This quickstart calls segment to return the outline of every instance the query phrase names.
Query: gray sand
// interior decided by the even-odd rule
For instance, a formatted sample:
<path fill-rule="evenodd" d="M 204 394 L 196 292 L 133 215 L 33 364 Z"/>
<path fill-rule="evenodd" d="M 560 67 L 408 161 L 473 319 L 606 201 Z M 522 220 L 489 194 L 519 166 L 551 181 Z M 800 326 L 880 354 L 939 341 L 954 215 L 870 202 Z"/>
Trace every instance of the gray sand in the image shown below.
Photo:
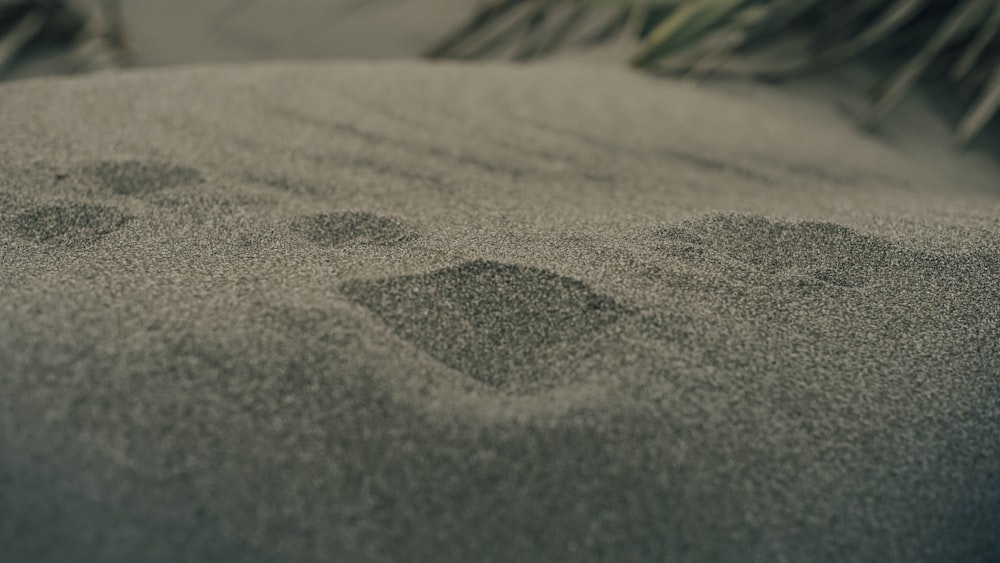
<path fill-rule="evenodd" d="M 803 98 L 764 89 L 753 96 L 644 78 L 626 71 L 583 66 L 467 67 L 406 62 L 223 66 L 18 82 L 0 86 L 0 547 L 4 561 L 997 561 L 1000 555 L 1000 195 L 980 187 L 1000 184 L 978 168 L 934 167 L 881 139 L 862 136 L 842 117 Z"/>

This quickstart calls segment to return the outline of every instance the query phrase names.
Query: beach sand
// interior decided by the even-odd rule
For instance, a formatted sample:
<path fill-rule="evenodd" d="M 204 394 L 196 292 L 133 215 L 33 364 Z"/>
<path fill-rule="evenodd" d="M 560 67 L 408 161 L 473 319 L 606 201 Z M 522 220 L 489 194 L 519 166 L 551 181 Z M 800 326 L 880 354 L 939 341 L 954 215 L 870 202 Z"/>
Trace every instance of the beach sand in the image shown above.
<path fill-rule="evenodd" d="M 653 79 L 623 69 L 565 62 L 531 66 L 430 64 L 408 61 L 223 65 L 20 81 L 0 85 L 0 547 L 3 561 L 997 561 L 1000 557 L 1000 183 L 993 166 L 947 166 L 855 129 L 847 117 L 808 98 L 761 87 L 752 93 Z"/>

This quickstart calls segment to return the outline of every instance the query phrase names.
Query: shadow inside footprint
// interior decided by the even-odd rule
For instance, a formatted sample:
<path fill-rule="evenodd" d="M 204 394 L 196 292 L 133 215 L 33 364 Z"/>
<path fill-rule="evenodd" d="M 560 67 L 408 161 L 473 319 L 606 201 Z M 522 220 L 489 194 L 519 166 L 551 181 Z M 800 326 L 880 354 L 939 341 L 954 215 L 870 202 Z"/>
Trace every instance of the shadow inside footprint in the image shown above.
<path fill-rule="evenodd" d="M 691 222 L 663 227 L 656 231 L 657 238 L 702 248 L 721 253 L 770 274 L 795 272 L 806 275 L 820 282 L 846 287 L 862 286 L 879 270 L 888 266 L 899 253 L 891 243 L 837 224 L 821 222 L 785 222 L 772 220 L 756 215 L 712 215 Z"/>
<path fill-rule="evenodd" d="M 35 206 L 15 216 L 13 220 L 14 232 L 20 237 L 34 242 L 62 246 L 79 246 L 94 243 L 102 237 L 119 229 L 128 222 L 128 217 L 111 207 L 89 204 L 70 203 L 53 205 Z"/>
<path fill-rule="evenodd" d="M 131 161 L 104 161 L 88 167 L 86 171 L 97 180 L 102 187 L 119 195 L 140 195 L 185 185 L 195 185 L 202 182 L 203 178 L 200 172 L 192 168 L 163 163 L 129 160 Z"/>
<path fill-rule="evenodd" d="M 293 229 L 312 243 L 325 246 L 339 246 L 350 242 L 366 244 L 385 245 L 399 244 L 416 238 L 417 234 L 415 230 L 400 220 L 367 212 L 356 212 L 352 211 L 312 215 L 298 219 L 292 225 Z"/>
<path fill-rule="evenodd" d="M 558 344 L 571 345 L 619 319 L 627 311 L 610 298 L 596 293 L 583 282 L 531 267 L 477 260 L 425 274 L 349 282 L 341 287 L 348 297 L 370 310 L 403 338 L 409 340 L 449 366 L 485 383 L 500 387 L 558 379 L 557 367 L 545 361 L 545 352 Z"/>

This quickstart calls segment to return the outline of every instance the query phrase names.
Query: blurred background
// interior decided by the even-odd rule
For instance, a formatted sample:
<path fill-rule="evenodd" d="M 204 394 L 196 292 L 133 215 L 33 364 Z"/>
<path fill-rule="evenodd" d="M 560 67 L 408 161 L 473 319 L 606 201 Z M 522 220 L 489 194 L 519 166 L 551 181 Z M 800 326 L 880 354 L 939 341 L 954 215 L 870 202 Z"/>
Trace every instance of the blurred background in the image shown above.
<path fill-rule="evenodd" d="M 477 5 L 471 0 L 46 0 L 0 0 L 0 44 L 8 43 L 4 68 L 0 77 L 8 80 L 42 75 L 71 73 L 113 66 L 152 66 L 207 62 L 287 59 L 390 58 L 416 56 L 440 35 L 465 20 Z M 34 25 L 22 24 L 26 30 L 15 38 L 12 32 L 28 11 L 46 11 L 46 32 L 33 35 Z M 22 43 L 14 54 L 12 43 Z"/>
<path fill-rule="evenodd" d="M 416 57 L 461 60 L 500 59 L 521 62 L 557 57 L 571 57 L 636 67 L 648 73 L 692 80 L 729 79 L 729 84 L 765 83 L 814 93 L 842 108 L 863 128 L 893 134 L 903 146 L 917 134 L 949 139 L 956 148 L 978 148 L 995 157 L 1000 140 L 995 117 L 1000 106 L 1000 0 L 587 0 L 0 0 L 0 81 L 129 67 L 270 60 L 382 59 Z M 943 121 L 916 118 L 930 111 Z M 883 129 L 888 117 L 895 126 Z"/>

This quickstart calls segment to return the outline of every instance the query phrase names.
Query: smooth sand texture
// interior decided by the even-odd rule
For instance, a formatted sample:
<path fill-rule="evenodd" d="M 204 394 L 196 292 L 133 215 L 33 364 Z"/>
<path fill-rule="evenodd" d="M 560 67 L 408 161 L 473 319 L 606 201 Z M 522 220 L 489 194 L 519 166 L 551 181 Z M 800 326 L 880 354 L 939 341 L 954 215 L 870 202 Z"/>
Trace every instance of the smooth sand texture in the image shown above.
<path fill-rule="evenodd" d="M 0 549 L 6 561 L 997 561 L 1000 550 L 1000 194 L 976 189 L 991 180 L 956 167 L 938 170 L 856 130 L 833 111 L 765 89 L 756 97 L 646 78 L 623 70 L 575 65 L 462 67 L 409 62 L 225 66 L 9 83 L 0 87 Z"/>

